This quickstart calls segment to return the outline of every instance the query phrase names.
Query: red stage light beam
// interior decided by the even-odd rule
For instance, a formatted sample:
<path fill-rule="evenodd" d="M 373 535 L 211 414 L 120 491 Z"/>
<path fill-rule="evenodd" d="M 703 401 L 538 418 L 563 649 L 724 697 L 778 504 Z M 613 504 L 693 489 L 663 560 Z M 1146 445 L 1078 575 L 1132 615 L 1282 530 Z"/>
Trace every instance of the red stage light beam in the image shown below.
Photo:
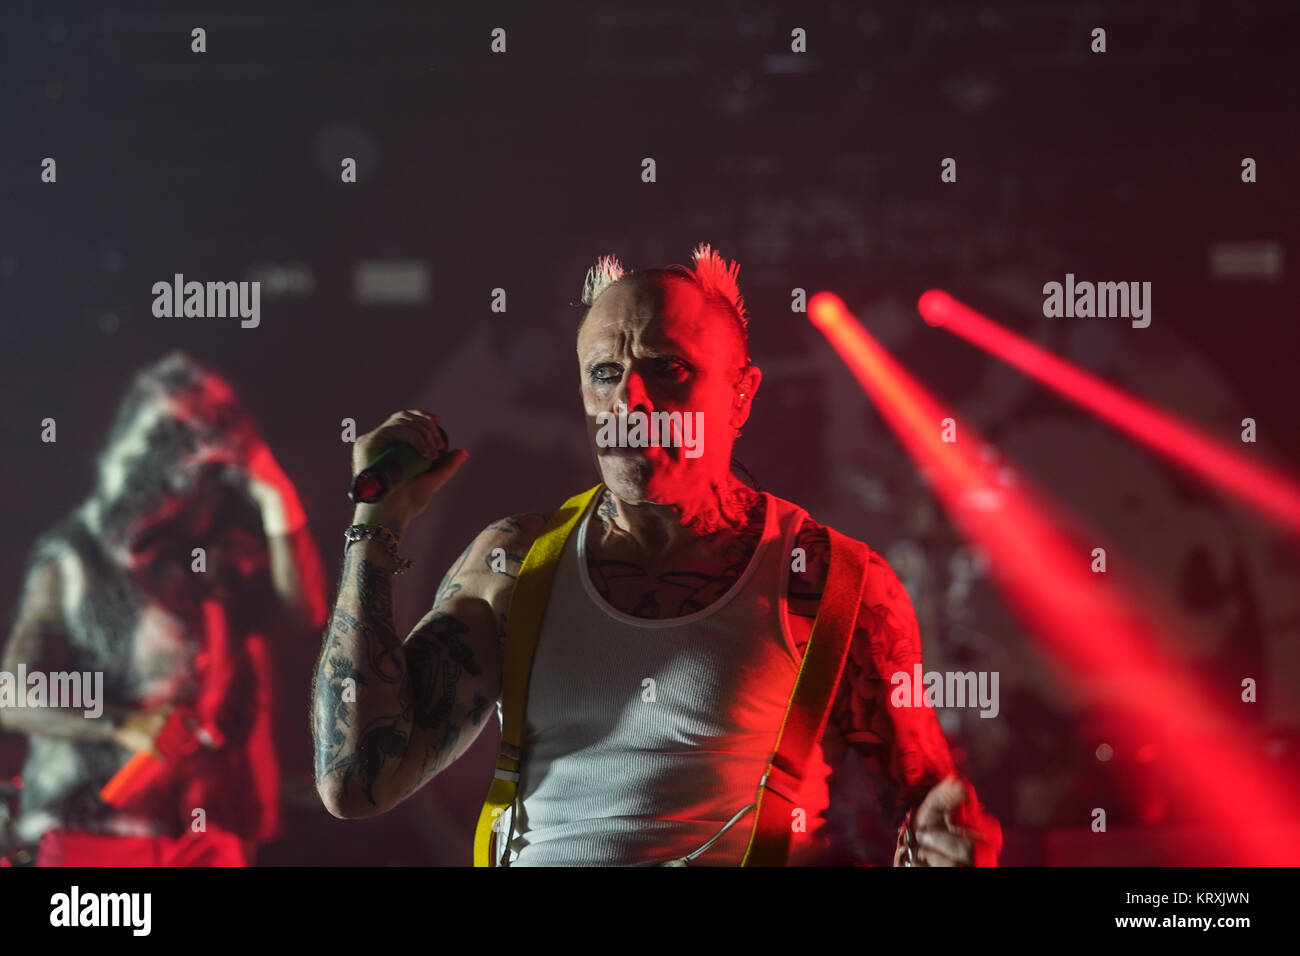
<path fill-rule="evenodd" d="M 1236 496 L 1266 514 L 1285 522 L 1293 531 L 1300 531 L 1300 486 L 1275 469 L 1246 459 L 1239 451 L 1159 409 L 1082 370 L 1003 327 L 940 290 L 931 289 L 919 298 L 917 309 L 928 323 L 952 332 L 1063 395 L 1178 464 Z"/>
<path fill-rule="evenodd" d="M 1129 732 L 1121 744 L 1135 752 L 1154 735 L 1165 743 L 1184 795 L 1191 804 L 1204 807 L 1220 825 L 1225 843 L 1218 849 L 1243 865 L 1300 863 L 1300 841 L 1266 834 L 1249 820 L 1287 821 L 1295 817 L 1294 805 L 1279 782 L 1268 778 L 1240 747 L 1247 736 L 1233 717 L 1203 693 L 1177 663 L 1158 650 L 1160 643 L 1140 619 L 1137 602 L 1110 579 L 1090 571 L 1090 555 L 1057 529 L 1071 525 L 1021 477 L 1013 495 L 997 481 L 994 464 L 982 461 L 976 450 L 985 444 L 973 429 L 957 422 L 957 442 L 942 441 L 941 422 L 952 417 L 857 322 L 837 296 L 821 292 L 809 302 L 809 318 L 827 337 L 924 473 L 958 527 L 988 555 L 991 577 L 1035 635 L 1067 673 L 1105 690 L 1109 708 L 1122 715 Z"/>

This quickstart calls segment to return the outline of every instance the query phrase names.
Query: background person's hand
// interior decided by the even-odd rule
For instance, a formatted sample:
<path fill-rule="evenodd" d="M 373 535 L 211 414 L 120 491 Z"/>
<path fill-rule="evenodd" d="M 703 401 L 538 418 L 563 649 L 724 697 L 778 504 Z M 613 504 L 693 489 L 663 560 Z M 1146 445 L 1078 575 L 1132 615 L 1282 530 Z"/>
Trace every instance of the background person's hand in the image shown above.
<path fill-rule="evenodd" d="M 233 481 L 258 508 L 262 516 L 264 531 L 269 536 L 292 534 L 307 524 L 307 518 L 295 487 L 265 442 L 255 435 L 250 441 L 228 446 L 206 448 L 187 459 L 186 465 L 197 470 L 200 477 L 196 492 L 201 495 L 209 495 L 218 485 Z"/>
<path fill-rule="evenodd" d="M 112 736 L 114 741 L 126 749 L 132 751 L 148 750 L 157 758 L 162 759 L 162 755 L 155 746 L 155 742 L 174 706 L 168 704 L 145 711 L 132 711 L 113 732 Z"/>

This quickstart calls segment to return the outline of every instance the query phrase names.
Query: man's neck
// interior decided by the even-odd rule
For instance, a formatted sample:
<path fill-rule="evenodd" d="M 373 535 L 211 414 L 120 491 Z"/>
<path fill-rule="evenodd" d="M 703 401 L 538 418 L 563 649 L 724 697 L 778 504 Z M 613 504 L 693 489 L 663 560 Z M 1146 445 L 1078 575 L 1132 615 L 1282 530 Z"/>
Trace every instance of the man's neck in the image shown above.
<path fill-rule="evenodd" d="M 708 486 L 699 493 L 672 504 L 641 503 L 630 504 L 619 499 L 606 487 L 595 510 L 607 542 L 617 541 L 621 549 L 630 547 L 650 557 L 661 560 L 669 555 L 701 549 L 711 551 L 745 533 L 753 523 L 755 510 L 761 502 L 761 495 L 728 473 L 725 483 Z"/>

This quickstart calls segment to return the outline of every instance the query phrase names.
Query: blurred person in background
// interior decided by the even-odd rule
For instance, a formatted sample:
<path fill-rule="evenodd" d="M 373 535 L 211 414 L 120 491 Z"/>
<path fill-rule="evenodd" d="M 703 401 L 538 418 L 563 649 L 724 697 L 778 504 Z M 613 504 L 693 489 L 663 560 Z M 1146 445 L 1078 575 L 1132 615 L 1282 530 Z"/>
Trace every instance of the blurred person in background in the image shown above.
<path fill-rule="evenodd" d="M 137 373 L 126 391 L 97 462 L 98 482 L 88 498 L 38 538 L 27 557 L 21 601 L 2 659 L 6 673 L 102 673 L 103 714 L 87 717 L 84 707 L 0 707 L 0 726 L 29 738 L 16 836 L 24 843 L 39 843 L 36 865 L 253 865 L 256 847 L 279 829 L 279 771 L 271 725 L 272 683 L 268 642 L 324 626 L 324 572 L 296 492 L 226 379 L 178 350 Z M 100 792 L 133 758 L 147 770 L 113 800 Z M 163 735 L 188 746 L 162 748 Z"/>

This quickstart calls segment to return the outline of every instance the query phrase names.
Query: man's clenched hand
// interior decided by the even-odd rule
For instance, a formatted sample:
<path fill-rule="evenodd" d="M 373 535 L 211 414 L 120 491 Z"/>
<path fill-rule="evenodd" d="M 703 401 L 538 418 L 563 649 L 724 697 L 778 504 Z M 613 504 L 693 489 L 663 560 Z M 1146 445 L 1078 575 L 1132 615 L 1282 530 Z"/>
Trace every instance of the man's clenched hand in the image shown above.
<path fill-rule="evenodd" d="M 1002 843 L 1002 829 L 996 818 L 986 812 L 979 803 L 973 785 L 961 775 L 951 775 L 930 790 L 916 811 L 912 823 L 916 839 L 915 850 L 916 866 L 996 866 Z M 900 846 L 894 862 L 901 866 L 905 852 Z"/>

